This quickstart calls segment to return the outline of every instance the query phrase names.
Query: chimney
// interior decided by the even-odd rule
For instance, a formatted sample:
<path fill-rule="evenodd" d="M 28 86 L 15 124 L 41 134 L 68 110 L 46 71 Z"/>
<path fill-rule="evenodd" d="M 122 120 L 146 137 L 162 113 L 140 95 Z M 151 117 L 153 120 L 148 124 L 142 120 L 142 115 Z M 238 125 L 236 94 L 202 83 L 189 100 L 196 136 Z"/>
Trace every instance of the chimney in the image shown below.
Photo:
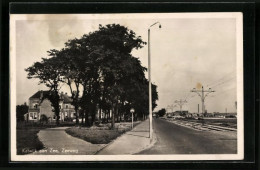
<path fill-rule="evenodd" d="M 63 99 L 64 96 L 62 95 L 64 95 L 62 91 L 61 94 L 60 99 Z"/>
<path fill-rule="evenodd" d="M 43 91 L 41 89 L 40 94 L 40 99 L 44 98 L 43 97 Z"/>

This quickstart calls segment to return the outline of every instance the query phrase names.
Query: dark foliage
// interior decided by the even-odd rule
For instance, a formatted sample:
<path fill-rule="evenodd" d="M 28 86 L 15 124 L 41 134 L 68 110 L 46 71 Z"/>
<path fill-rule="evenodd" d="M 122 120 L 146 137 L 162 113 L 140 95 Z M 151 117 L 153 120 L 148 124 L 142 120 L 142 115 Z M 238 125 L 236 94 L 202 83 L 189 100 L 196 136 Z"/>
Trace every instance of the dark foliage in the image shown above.
<path fill-rule="evenodd" d="M 24 116 L 27 112 L 28 114 L 28 108 L 29 108 L 27 104 L 25 103 L 22 105 L 17 105 L 16 108 L 16 116 L 18 123 L 20 121 L 24 121 Z"/>

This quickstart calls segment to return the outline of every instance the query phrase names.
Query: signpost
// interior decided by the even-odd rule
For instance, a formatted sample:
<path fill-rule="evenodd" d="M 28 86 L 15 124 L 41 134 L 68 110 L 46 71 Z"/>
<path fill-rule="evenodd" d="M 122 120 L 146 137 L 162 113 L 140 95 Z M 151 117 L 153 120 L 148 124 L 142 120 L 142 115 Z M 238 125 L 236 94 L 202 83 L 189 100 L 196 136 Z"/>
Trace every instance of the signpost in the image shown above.
<path fill-rule="evenodd" d="M 133 128 L 133 113 L 135 112 L 134 108 L 131 108 L 130 111 L 132 114 L 132 130 Z"/>

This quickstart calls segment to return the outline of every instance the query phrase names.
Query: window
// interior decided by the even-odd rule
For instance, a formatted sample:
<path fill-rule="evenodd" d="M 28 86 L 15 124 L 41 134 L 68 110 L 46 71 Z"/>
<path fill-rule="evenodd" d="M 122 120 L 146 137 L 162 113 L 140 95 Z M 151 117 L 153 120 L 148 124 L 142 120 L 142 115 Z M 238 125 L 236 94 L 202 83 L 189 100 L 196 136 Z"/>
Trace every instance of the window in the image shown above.
<path fill-rule="evenodd" d="M 33 118 L 33 113 L 30 112 L 29 115 L 29 119 L 32 120 Z"/>
<path fill-rule="evenodd" d="M 32 106 L 33 108 L 37 109 L 38 107 L 38 103 L 33 103 Z"/>
<path fill-rule="evenodd" d="M 68 104 L 67 105 L 66 103 L 65 108 L 68 109 Z"/>
<path fill-rule="evenodd" d="M 37 119 L 38 116 L 37 113 L 34 113 L 34 119 Z"/>
<path fill-rule="evenodd" d="M 37 112 L 30 112 L 29 115 L 29 120 L 37 120 L 38 116 Z"/>
<path fill-rule="evenodd" d="M 68 115 L 66 111 L 65 113 L 65 117 L 69 116 Z"/>

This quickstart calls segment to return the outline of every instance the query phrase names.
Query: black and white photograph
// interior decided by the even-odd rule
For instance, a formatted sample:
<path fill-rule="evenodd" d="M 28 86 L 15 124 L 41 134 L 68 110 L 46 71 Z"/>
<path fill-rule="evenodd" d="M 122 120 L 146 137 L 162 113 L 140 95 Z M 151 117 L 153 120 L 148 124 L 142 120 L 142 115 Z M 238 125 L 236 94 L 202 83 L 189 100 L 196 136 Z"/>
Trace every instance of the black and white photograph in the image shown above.
<path fill-rule="evenodd" d="M 11 148 L 11 161 L 100 161 L 185 160 L 242 160 L 244 156 L 243 61 L 243 14 L 239 12 L 209 12 L 195 13 L 142 13 L 96 14 L 10 14 L 10 90 Z"/>

